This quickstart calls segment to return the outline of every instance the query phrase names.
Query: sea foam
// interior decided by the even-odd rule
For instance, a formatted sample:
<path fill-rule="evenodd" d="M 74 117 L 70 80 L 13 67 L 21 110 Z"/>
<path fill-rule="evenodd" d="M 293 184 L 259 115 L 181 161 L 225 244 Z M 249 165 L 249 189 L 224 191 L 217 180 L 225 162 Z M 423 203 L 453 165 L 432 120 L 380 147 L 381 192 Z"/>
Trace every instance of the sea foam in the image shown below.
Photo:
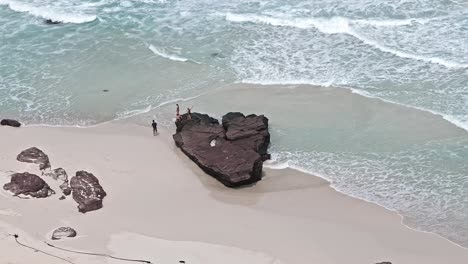
<path fill-rule="evenodd" d="M 54 8 L 48 7 L 42 6 L 44 7 L 35 6 L 11 0 L 0 0 L 0 5 L 8 6 L 11 10 L 23 13 L 27 13 L 33 16 L 45 19 L 49 19 L 65 23 L 72 23 L 77 24 L 91 22 L 97 19 L 97 15 L 89 15 L 77 13 L 72 13 L 64 12 L 60 10 L 55 10 Z"/>
<path fill-rule="evenodd" d="M 150 44 L 148 48 L 155 54 L 159 56 L 173 61 L 186 62 L 193 62 L 199 64 L 200 64 L 199 62 L 186 58 L 174 54 L 170 54 L 164 51 L 163 49 L 155 47 L 156 46 L 151 45 Z"/>
<path fill-rule="evenodd" d="M 383 52 L 390 53 L 400 58 L 417 60 L 440 65 L 450 68 L 468 68 L 468 64 L 453 61 L 442 58 L 429 56 L 420 55 L 387 47 L 383 44 L 365 37 L 354 30 L 352 25 L 357 24 L 363 24 L 377 26 L 397 26 L 408 25 L 417 21 L 421 23 L 429 21 L 426 19 L 382 20 L 351 20 L 343 17 L 321 18 L 295 18 L 273 17 L 260 15 L 227 13 L 225 17 L 227 21 L 242 23 L 243 22 L 249 22 L 259 24 L 266 24 L 276 26 L 293 27 L 303 29 L 316 28 L 321 32 L 327 34 L 346 34 L 354 37 L 364 43 Z"/>

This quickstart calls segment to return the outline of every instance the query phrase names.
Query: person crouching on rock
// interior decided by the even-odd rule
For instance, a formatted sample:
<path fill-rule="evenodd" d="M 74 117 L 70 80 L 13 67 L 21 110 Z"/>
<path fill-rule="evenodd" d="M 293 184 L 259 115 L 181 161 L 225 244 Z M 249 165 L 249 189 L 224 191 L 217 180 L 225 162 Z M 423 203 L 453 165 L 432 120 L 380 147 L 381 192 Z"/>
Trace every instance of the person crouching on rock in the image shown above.
<path fill-rule="evenodd" d="M 152 122 L 153 131 L 153 135 L 156 136 L 157 134 L 157 124 L 154 119 Z"/>

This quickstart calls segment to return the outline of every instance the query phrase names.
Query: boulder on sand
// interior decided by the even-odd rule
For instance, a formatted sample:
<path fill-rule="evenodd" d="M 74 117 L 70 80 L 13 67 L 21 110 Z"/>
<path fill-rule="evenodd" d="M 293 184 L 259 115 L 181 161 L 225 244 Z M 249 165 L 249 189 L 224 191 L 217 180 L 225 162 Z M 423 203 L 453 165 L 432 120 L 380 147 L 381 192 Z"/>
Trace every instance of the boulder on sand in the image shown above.
<path fill-rule="evenodd" d="M 76 237 L 77 233 L 73 228 L 69 227 L 61 227 L 55 230 L 54 231 L 51 237 L 52 240 L 58 240 L 67 237 Z"/>
<path fill-rule="evenodd" d="M 4 189 L 11 192 L 15 195 L 27 195 L 31 196 L 35 198 L 44 198 L 49 196 L 55 193 L 43 179 L 36 175 L 27 172 L 23 173 L 16 173 L 11 176 L 11 181 L 3 186 Z"/>
<path fill-rule="evenodd" d="M 0 121 L 0 125 L 4 126 L 19 127 L 21 126 L 21 123 L 16 120 L 10 119 L 4 119 Z"/>
<path fill-rule="evenodd" d="M 215 178 L 228 187 L 237 187 L 253 183 L 261 180 L 262 175 L 263 159 L 268 158 L 267 149 L 270 141 L 270 137 L 268 131 L 268 119 L 262 116 L 257 116 L 253 115 L 246 117 L 242 114 L 238 113 L 230 113 L 223 117 L 223 126 L 217 120 L 207 115 L 196 113 L 192 113 L 190 119 L 187 113 L 183 115 L 176 122 L 177 131 L 173 136 L 176 145 L 192 160 L 204 171 Z"/>
<path fill-rule="evenodd" d="M 31 147 L 31 148 L 25 150 L 18 154 L 17 159 L 18 161 L 23 162 L 39 164 L 39 168 L 42 170 L 49 168 L 50 168 L 50 164 L 48 156 L 42 151 L 39 149 L 35 147 Z"/>
<path fill-rule="evenodd" d="M 84 171 L 78 171 L 75 176 L 71 178 L 70 182 L 72 194 L 73 199 L 78 203 L 78 208 L 79 212 L 85 213 L 90 211 L 97 210 L 103 207 L 102 201 L 107 194 L 99 183 L 99 180 L 91 173 Z"/>
<path fill-rule="evenodd" d="M 58 180 L 62 181 L 62 184 L 59 186 L 63 193 L 63 194 L 67 195 L 67 196 L 71 194 L 71 189 L 69 185 L 68 175 L 67 175 L 66 171 L 62 168 L 57 168 L 43 175 L 48 176 L 54 179 L 54 180 Z"/>

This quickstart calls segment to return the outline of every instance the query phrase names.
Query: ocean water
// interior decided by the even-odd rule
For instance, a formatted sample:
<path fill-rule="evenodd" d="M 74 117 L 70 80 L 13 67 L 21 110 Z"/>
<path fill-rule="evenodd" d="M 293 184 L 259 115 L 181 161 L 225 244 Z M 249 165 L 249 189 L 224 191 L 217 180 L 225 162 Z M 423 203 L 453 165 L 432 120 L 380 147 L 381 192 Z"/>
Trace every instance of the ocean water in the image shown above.
<path fill-rule="evenodd" d="M 18 118 L 29 125 L 89 126 L 116 119 L 143 124 L 155 117 L 162 126 L 170 126 L 173 120 L 173 104 L 177 102 L 219 116 L 230 110 L 268 114 L 272 123 L 274 167 L 288 166 L 319 175 L 332 181 L 334 187 L 345 193 L 378 203 L 403 215 L 405 223 L 414 228 L 439 234 L 468 248 L 468 2 L 444 0 L 408 0 L 402 1 L 338 0 L 298 1 L 182 0 L 84 0 L 0 0 L 0 115 Z M 59 25 L 47 25 L 45 19 L 64 22 Z"/>

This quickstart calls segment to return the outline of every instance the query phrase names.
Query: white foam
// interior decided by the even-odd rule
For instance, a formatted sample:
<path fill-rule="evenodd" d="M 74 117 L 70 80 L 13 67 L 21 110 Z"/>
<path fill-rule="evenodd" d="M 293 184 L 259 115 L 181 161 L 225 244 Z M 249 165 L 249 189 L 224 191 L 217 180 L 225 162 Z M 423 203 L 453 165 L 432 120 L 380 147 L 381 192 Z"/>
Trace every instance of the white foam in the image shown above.
<path fill-rule="evenodd" d="M 334 81 L 332 80 L 327 81 L 329 82 L 318 82 L 313 80 L 303 79 L 289 79 L 263 80 L 249 79 L 245 79 L 239 82 L 242 83 L 247 84 L 268 85 L 309 85 L 327 87 L 334 85 Z"/>
<path fill-rule="evenodd" d="M 347 88 L 349 89 L 354 93 L 365 97 L 378 99 L 385 102 L 399 105 L 415 109 L 422 111 L 428 112 L 432 114 L 440 116 L 446 120 L 454 125 L 467 131 L 468 131 L 468 123 L 460 120 L 450 115 L 441 113 L 439 112 L 420 107 L 408 105 L 389 100 L 381 98 L 381 97 L 374 96 L 370 93 L 366 91 L 358 89 L 352 88 Z"/>
<path fill-rule="evenodd" d="M 118 114 L 118 116 L 115 120 L 121 120 L 130 118 L 139 115 L 150 112 L 151 110 L 165 106 L 171 104 L 178 102 L 182 102 L 192 100 L 197 98 L 205 94 L 206 93 L 203 93 L 192 97 L 184 98 L 177 98 L 165 101 L 155 106 L 149 105 L 147 107 L 140 109 L 126 111 L 120 114 Z"/>
<path fill-rule="evenodd" d="M 390 53 L 401 58 L 411 59 L 421 61 L 442 65 L 448 68 L 468 68 L 468 64 L 464 64 L 436 57 L 428 57 L 407 52 L 401 51 L 395 49 L 389 48 L 375 41 L 362 36 L 353 30 L 351 29 L 346 33 L 358 39 L 367 45 L 371 46 L 378 49 L 383 52 Z"/>
<path fill-rule="evenodd" d="M 410 59 L 442 65 L 448 68 L 468 68 L 468 64 L 459 63 L 441 58 L 419 55 L 386 47 L 378 42 L 367 38 L 359 34 L 352 28 L 351 23 L 358 23 L 379 26 L 390 26 L 407 25 L 416 21 L 415 19 L 397 20 L 357 20 L 353 21 L 343 17 L 321 18 L 290 18 L 262 16 L 250 14 L 240 14 L 226 13 L 225 20 L 233 22 L 248 22 L 273 25 L 274 26 L 281 26 L 305 29 L 313 27 L 326 34 L 347 34 L 352 36 L 364 43 L 383 52 L 390 53 L 401 58 Z M 420 21 L 426 21 L 421 19 Z"/>
<path fill-rule="evenodd" d="M 249 84 L 266 85 L 307 85 L 327 87 L 343 88 L 351 90 L 354 93 L 365 97 L 377 99 L 381 100 L 385 102 L 399 105 L 431 113 L 432 114 L 440 116 L 449 122 L 458 127 L 468 131 L 468 123 L 458 119 L 451 115 L 445 114 L 435 111 L 420 107 L 409 105 L 404 104 L 382 98 L 374 95 L 364 90 L 352 88 L 345 86 L 345 84 L 336 84 L 331 80 L 325 83 L 323 82 L 318 82 L 311 80 L 302 79 L 296 80 L 263 80 L 245 79 L 239 82 L 242 83 Z"/>
<path fill-rule="evenodd" d="M 77 24 L 91 22 L 97 19 L 97 15 L 91 15 L 66 13 L 59 10 L 55 10 L 54 8 L 44 6 L 38 7 L 40 6 L 35 6 L 11 0 L 0 0 L 0 5 L 8 6 L 12 10 L 18 12 L 27 13 L 31 15 L 45 19 L 50 19 L 54 21 L 57 21 L 65 23 L 73 23 Z"/>
<path fill-rule="evenodd" d="M 434 19 L 418 19 L 412 18 L 410 19 L 395 19 L 373 20 L 361 19 L 353 20 L 354 23 L 379 27 L 393 27 L 411 25 L 416 23 L 423 24 L 424 24 Z"/>
<path fill-rule="evenodd" d="M 148 45 L 150 46 L 148 48 L 155 54 L 159 56 L 173 61 L 186 62 L 193 62 L 199 64 L 200 64 L 199 62 L 182 57 L 174 54 L 170 54 L 164 51 L 163 50 L 152 45 Z"/>

